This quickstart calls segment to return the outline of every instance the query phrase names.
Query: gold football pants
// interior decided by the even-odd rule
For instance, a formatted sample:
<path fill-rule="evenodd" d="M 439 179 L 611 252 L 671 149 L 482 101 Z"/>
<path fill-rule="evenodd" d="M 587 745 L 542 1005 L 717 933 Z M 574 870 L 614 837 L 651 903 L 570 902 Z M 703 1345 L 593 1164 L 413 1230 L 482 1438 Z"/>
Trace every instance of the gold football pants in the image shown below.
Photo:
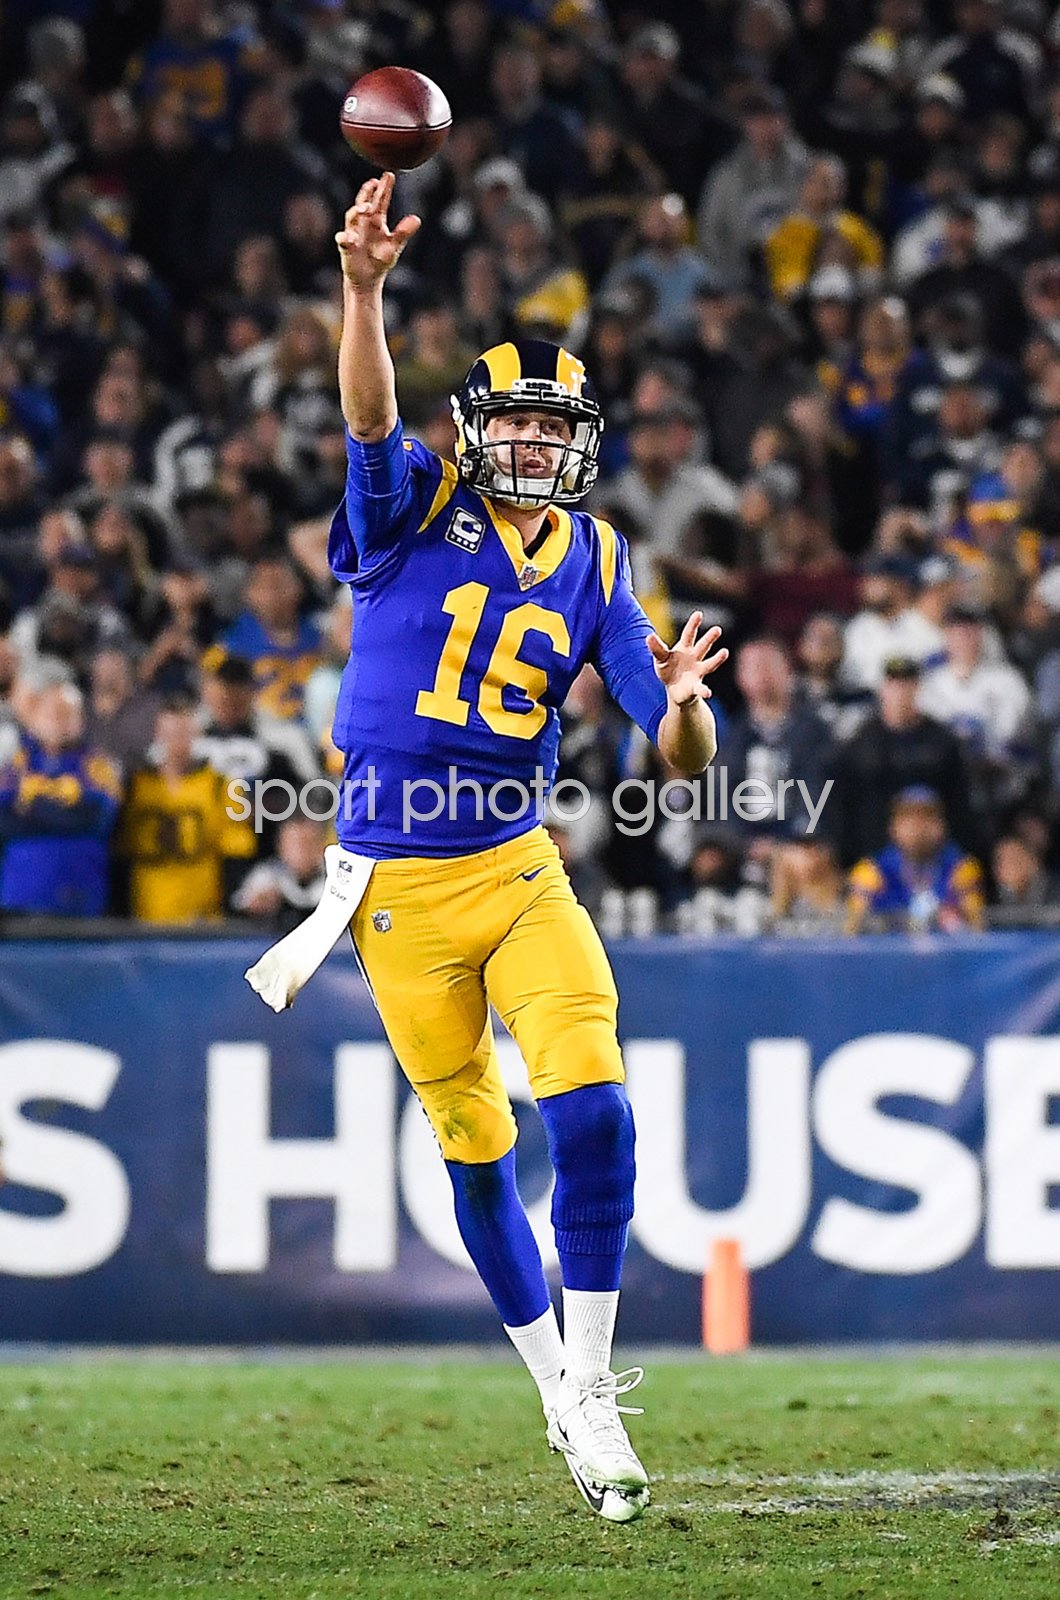
<path fill-rule="evenodd" d="M 394 1053 L 426 1110 L 446 1159 L 479 1164 L 499 1159 L 515 1145 L 516 1124 L 497 1060 L 489 1009 L 493 1004 L 521 1050 L 535 1098 L 559 1094 L 584 1085 L 623 1081 L 624 1072 L 616 1035 L 617 993 L 606 954 L 588 913 L 576 900 L 556 848 L 542 827 L 504 844 L 458 859 L 403 858 L 378 862 L 350 929 Z"/>

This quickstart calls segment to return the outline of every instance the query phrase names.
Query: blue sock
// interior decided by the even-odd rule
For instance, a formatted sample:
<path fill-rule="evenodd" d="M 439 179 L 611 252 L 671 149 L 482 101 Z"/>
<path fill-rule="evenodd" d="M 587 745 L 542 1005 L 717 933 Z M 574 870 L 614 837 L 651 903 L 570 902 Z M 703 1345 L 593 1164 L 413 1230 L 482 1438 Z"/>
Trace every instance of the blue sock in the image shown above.
<path fill-rule="evenodd" d="M 506 1327 L 523 1327 L 541 1317 L 552 1303 L 538 1248 L 517 1190 L 514 1149 L 498 1161 L 478 1164 L 446 1161 L 454 1191 L 456 1216 L 461 1238 Z"/>
<path fill-rule="evenodd" d="M 600 1292 L 618 1290 L 629 1224 L 633 1214 L 634 1164 L 634 1133 L 632 1109 L 623 1086 L 607 1083 L 587 1086 L 538 1100 L 556 1178 L 552 1207 L 552 1218 L 565 1288 Z"/>

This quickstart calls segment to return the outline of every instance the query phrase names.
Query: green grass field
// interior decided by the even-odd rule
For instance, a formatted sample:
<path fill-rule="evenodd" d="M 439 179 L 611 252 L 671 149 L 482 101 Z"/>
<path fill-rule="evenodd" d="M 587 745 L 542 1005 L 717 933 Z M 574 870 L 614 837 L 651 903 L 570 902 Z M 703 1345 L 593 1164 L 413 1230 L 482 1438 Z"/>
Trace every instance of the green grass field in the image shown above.
<path fill-rule="evenodd" d="M 655 1478 L 653 1507 L 642 1521 L 624 1528 L 603 1524 L 583 1506 L 561 1460 L 548 1454 L 529 1380 L 509 1364 L 374 1362 L 272 1365 L 182 1360 L 0 1365 L 0 1596 L 280 1598 L 286 1600 L 567 1597 L 704 1600 L 937 1600 L 1056 1600 L 1060 1593 L 1060 1362 L 1030 1354 L 843 1359 L 754 1356 L 739 1361 L 650 1362 L 632 1435 Z"/>

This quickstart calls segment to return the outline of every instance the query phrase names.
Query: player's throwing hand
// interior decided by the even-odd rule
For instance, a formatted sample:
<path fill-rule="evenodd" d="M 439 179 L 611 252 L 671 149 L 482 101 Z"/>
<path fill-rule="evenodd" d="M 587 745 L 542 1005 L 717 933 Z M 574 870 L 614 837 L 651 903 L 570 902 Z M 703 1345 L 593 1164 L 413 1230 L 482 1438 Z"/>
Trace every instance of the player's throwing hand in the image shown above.
<path fill-rule="evenodd" d="M 391 231 L 387 222 L 387 212 L 395 180 L 393 172 L 385 172 L 380 179 L 369 179 L 361 187 L 354 203 L 345 214 L 344 228 L 334 236 L 340 253 L 344 278 L 355 288 L 366 289 L 377 285 L 396 264 L 407 243 L 421 227 L 420 217 L 407 215 Z"/>
<path fill-rule="evenodd" d="M 692 701 L 710 699 L 713 692 L 704 680 L 729 658 L 727 647 L 709 654 L 723 632 L 719 626 L 711 627 L 698 642 L 696 637 L 703 618 L 702 612 L 696 611 L 689 618 L 676 644 L 668 648 L 656 634 L 648 635 L 647 644 L 654 658 L 656 673 L 665 686 L 671 703 L 681 706 Z"/>

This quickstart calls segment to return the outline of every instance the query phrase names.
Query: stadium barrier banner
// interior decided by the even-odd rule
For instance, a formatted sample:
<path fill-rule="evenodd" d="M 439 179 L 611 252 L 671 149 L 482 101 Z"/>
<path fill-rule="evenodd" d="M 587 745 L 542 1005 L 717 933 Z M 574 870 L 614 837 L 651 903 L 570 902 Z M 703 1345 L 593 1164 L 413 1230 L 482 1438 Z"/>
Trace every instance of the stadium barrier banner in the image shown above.
<path fill-rule="evenodd" d="M 625 1340 L 697 1341 L 702 1275 L 714 1237 L 739 1237 L 752 1276 L 752 1332 L 755 1342 L 1060 1337 L 1060 940 L 1054 934 L 1003 934 L 849 942 L 632 940 L 613 946 L 629 1084 L 639 1123 L 637 1200 L 620 1331 Z M 456 1236 L 445 1172 L 426 1121 L 396 1069 L 350 951 L 336 950 L 287 1014 L 274 1017 L 242 981 L 261 941 L 7 942 L 0 978 L 0 1339 L 233 1342 L 486 1339 L 500 1329 Z M 553 1264 L 546 1151 L 515 1046 L 503 1039 L 500 1053 L 520 1119 L 519 1178 L 548 1261 Z"/>

